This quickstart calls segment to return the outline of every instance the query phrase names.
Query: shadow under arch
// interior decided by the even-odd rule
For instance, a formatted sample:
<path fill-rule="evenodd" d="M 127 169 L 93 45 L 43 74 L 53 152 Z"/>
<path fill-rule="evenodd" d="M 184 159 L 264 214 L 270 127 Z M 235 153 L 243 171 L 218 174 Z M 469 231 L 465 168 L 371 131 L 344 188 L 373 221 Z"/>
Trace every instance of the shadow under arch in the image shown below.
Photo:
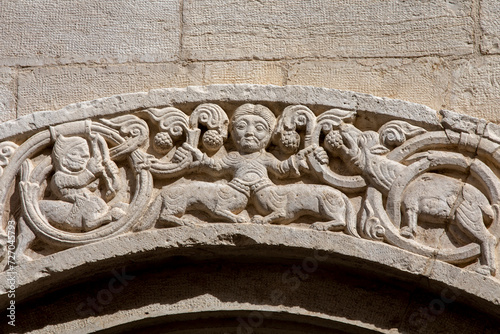
<path fill-rule="evenodd" d="M 235 331 L 240 327 L 241 319 L 247 323 L 263 323 L 252 327 L 253 333 L 265 333 L 266 326 L 295 327 L 297 334 L 302 325 L 305 333 L 321 333 L 322 328 L 349 333 L 391 332 L 395 327 L 401 331 L 414 332 L 414 326 L 426 326 L 426 332 L 446 328 L 453 333 L 473 328 L 499 328 L 499 311 L 494 300 L 496 283 L 482 276 L 439 261 L 434 261 L 385 244 L 368 241 L 341 234 L 332 233 L 327 236 L 317 231 L 279 226 L 261 226 L 250 224 L 209 224 L 202 226 L 155 230 L 125 235 L 57 253 L 19 266 L 22 275 L 17 292 L 17 312 L 23 315 L 23 320 L 16 329 L 25 332 L 69 332 L 77 333 L 98 332 L 109 333 L 154 328 L 169 334 L 170 326 L 178 326 L 178 333 L 189 333 L 189 319 L 226 327 Z M 446 309 L 439 314 L 439 321 L 424 321 L 415 315 L 421 309 L 431 310 L 434 304 L 445 297 L 453 302 L 444 304 Z M 7 298 L 3 294 L 1 302 L 6 306 Z M 441 277 L 445 269 L 448 275 Z M 314 319 L 310 325 L 307 319 Z M 318 327 L 309 330 L 307 326 Z"/>

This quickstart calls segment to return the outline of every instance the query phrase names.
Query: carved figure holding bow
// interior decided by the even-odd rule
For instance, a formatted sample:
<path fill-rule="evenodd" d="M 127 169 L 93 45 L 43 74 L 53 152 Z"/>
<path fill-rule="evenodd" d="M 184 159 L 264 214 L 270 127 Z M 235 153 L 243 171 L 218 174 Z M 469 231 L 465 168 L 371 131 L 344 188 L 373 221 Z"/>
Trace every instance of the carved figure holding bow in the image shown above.
<path fill-rule="evenodd" d="M 64 230 L 75 232 L 89 231 L 118 218 L 126 214 L 123 210 L 117 207 L 110 209 L 107 203 L 97 193 L 101 179 L 103 180 L 106 188 L 105 198 L 109 200 L 115 195 L 119 185 L 118 174 L 118 169 L 115 163 L 109 159 L 109 155 L 106 144 L 100 135 L 91 135 L 91 147 L 86 139 L 79 137 L 65 137 L 59 134 L 53 149 L 53 158 L 55 171 L 50 184 L 51 190 L 59 200 L 42 200 L 39 204 L 41 209 L 50 222 L 55 226 Z"/>

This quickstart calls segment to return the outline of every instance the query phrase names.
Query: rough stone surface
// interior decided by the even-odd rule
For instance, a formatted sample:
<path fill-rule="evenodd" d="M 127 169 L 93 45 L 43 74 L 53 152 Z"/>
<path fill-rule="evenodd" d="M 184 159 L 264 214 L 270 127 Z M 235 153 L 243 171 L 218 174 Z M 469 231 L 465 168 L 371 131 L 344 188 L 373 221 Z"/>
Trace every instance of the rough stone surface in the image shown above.
<path fill-rule="evenodd" d="M 500 54 L 500 6 L 498 2 L 494 0 L 480 0 L 480 26 L 482 31 L 481 40 L 481 51 L 486 54 Z"/>
<path fill-rule="evenodd" d="M 280 85 L 285 84 L 286 68 L 285 64 L 277 62 L 249 61 L 234 61 L 232 62 L 211 62 L 205 63 L 205 69 L 204 84 L 240 84 L 244 83 L 253 84 L 269 84 Z"/>
<path fill-rule="evenodd" d="M 452 2 L 436 0 L 422 2 L 392 1 L 302 1 L 298 0 L 285 2 L 277 0 L 265 1 L 224 1 L 193 0 L 184 2 L 184 11 L 183 56 L 189 59 L 198 60 L 263 59 L 317 57 L 331 58 L 336 57 L 405 57 L 435 55 L 462 55 L 472 53 L 472 20 L 469 15 L 471 9 L 469 1 L 461 0 Z"/>
<path fill-rule="evenodd" d="M 438 58 L 420 58 L 418 59 L 364 59 L 329 61 L 300 61 L 291 65 L 288 73 L 287 84 L 300 85 L 308 85 L 349 90 L 392 98 L 396 98 L 424 104 L 438 110 L 448 105 L 447 100 L 447 91 L 450 79 L 449 70 L 447 63 Z"/>
<path fill-rule="evenodd" d="M 44 67 L 21 71 L 19 75 L 19 82 L 18 95 L 19 99 L 18 108 L 18 116 L 26 115 L 38 110 L 55 110 L 71 103 L 99 98 L 103 95 L 113 95 L 165 87 L 183 87 L 202 84 L 203 78 L 203 65 L 194 64 L 186 67 L 171 63 L 164 64 L 143 64 L 135 66 L 129 65 L 117 65 L 88 67 L 84 66 L 73 66 L 49 68 Z"/>
<path fill-rule="evenodd" d="M 436 111 L 426 106 L 399 100 L 375 97 L 370 95 L 346 91 L 316 87 L 292 86 L 267 86 L 264 90 L 262 85 L 253 85 L 242 84 L 238 85 L 229 85 L 193 86 L 185 88 L 175 88 L 155 89 L 147 93 L 133 93 L 71 104 L 55 112 L 48 111 L 32 113 L 14 121 L 10 121 L 0 124 L 0 133 L 3 139 L 8 139 L 27 133 L 36 129 L 58 124 L 87 118 L 100 117 L 133 110 L 145 109 L 162 105 L 188 104 L 197 103 L 201 101 L 219 101 L 272 102 L 279 101 L 285 104 L 292 104 L 319 105 L 329 108 L 358 109 L 371 114 L 383 115 L 390 118 L 396 117 L 434 128 L 439 128 L 440 126 Z"/>
<path fill-rule="evenodd" d="M 499 104 L 500 102 L 500 56 L 491 56 L 485 58 L 456 61 L 453 65 L 450 96 L 449 109 L 459 112 L 464 112 L 496 122 L 500 122 Z"/>
<path fill-rule="evenodd" d="M 16 70 L 11 68 L 5 67 L 0 67 L 0 122 L 1 122 L 16 118 L 16 112 L 17 104 L 16 99 L 17 93 Z"/>
<path fill-rule="evenodd" d="M 500 134 L 499 119 L 500 5 L 495 0 L 361 1 L 196 0 L 142 1 L 19 1 L 3 1 L 0 6 L 0 123 L 0 154 L 0 242 L 2 270 L 10 267 L 8 248 L 15 235 L 17 328 L 1 323 L 0 332 L 71 333 L 105 330 L 109 332 L 236 333 L 283 334 L 354 332 L 411 333 L 496 333 L 500 327 L 500 245 Z M 3 309 L 9 303 L 10 273 L 0 272 L 0 303 Z M 126 268 L 135 277 L 118 286 L 116 273 Z M 97 306 L 88 305 L 89 298 L 95 298 Z M 275 292 L 286 292 L 282 301 Z"/>
<path fill-rule="evenodd" d="M 54 64 L 83 63 L 148 62 L 169 61 L 177 59 L 180 45 L 180 11 L 179 0 L 159 0 L 135 2 L 109 1 L 44 1 L 2 1 L 0 15 L 0 65 L 15 66 L 36 66 Z"/>
<path fill-rule="evenodd" d="M 478 303 L 499 290 L 494 282 L 474 273 L 465 273 L 446 263 L 436 267 L 436 262 L 385 245 L 338 234 L 330 234 L 325 240 L 320 232 L 273 226 L 213 224 L 199 228 L 187 227 L 149 231 L 120 237 L 53 255 L 20 268 L 19 300 L 25 320 L 18 326 L 25 332 L 83 333 L 123 325 L 125 320 L 146 325 L 166 317 L 181 320 L 184 315 L 190 323 L 209 327 L 217 324 L 217 315 L 205 324 L 201 318 L 207 318 L 206 311 L 230 317 L 234 314 L 247 321 L 260 312 L 270 313 L 255 329 L 258 334 L 260 327 L 273 326 L 272 315 L 278 313 L 287 319 L 309 317 L 309 323 L 320 327 L 315 333 L 321 328 L 350 330 L 369 329 L 384 333 L 393 333 L 395 328 L 414 333 L 431 333 L 441 330 L 471 333 L 495 329 L 498 321 L 486 314 L 495 309 L 478 311 L 463 305 Z M 439 315 L 439 322 L 429 320 L 417 312 L 442 299 L 447 301 L 444 312 Z M 125 285 L 113 284 L 113 288 L 119 289 L 108 303 L 101 290 L 108 290 L 116 272 L 126 274 Z M 227 332 L 236 333 L 245 329 L 238 319 L 219 326 L 227 326 Z M 51 303 L 47 304 L 40 293 L 41 285 L 48 291 L 57 291 L 51 296 Z M 88 298 L 101 298 L 105 303 L 98 302 L 99 310 L 93 311 L 87 303 Z M 310 333 L 312 329 L 307 330 L 296 324 L 298 333 Z M 275 262 L 286 253 L 287 263 Z M 243 259 L 258 259 L 258 263 L 249 263 Z M 432 278 L 428 281 L 420 281 L 421 276 Z M 21 303 L 29 295 L 30 303 Z M 43 321 L 50 315 L 51 323 Z M 469 298 L 470 294 L 482 298 Z M 455 286 L 452 290 L 443 286 Z"/>
<path fill-rule="evenodd" d="M 38 110 L 57 109 L 71 103 L 114 94 L 167 87 L 178 87 L 202 84 L 249 83 L 287 85 L 292 84 L 310 85 L 349 90 L 424 104 L 436 109 L 447 109 L 496 121 L 497 89 L 495 74 L 499 61 L 496 56 L 500 32 L 496 13 L 500 10 L 496 0 L 426 1 L 299 1 L 235 1 L 227 2 L 170 0 L 133 3 L 112 1 L 79 3 L 71 1 L 5 2 L 1 7 L 0 65 L 2 69 L 2 94 L 0 104 L 7 106 L 8 112 L 2 111 L 2 120 L 12 119 Z M 15 76 L 18 70 L 22 79 L 18 93 Z M 20 101 L 19 109 L 15 105 L 15 99 Z M 97 66 L 105 63 L 109 68 Z M 127 62 L 125 67 L 116 66 Z"/>

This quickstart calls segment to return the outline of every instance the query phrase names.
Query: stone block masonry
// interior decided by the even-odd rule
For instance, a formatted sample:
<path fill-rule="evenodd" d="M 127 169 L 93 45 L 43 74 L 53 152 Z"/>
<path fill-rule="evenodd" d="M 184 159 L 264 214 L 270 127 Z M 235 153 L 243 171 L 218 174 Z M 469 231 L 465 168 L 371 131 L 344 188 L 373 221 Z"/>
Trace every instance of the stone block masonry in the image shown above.
<path fill-rule="evenodd" d="M 448 109 L 471 115 L 496 120 L 499 90 L 495 74 L 500 67 L 499 48 L 500 32 L 496 13 L 500 11 L 500 4 L 495 0 L 369 1 L 338 1 L 316 0 L 307 1 L 243 0 L 230 1 L 178 0 L 137 2 L 131 1 L 45 1 L 5 1 L 0 8 L 0 120 L 8 120 L 40 110 L 55 110 L 72 103 L 104 96 L 169 87 L 231 83 L 249 83 L 283 85 L 310 85 L 350 90 L 424 104 L 436 109 Z"/>

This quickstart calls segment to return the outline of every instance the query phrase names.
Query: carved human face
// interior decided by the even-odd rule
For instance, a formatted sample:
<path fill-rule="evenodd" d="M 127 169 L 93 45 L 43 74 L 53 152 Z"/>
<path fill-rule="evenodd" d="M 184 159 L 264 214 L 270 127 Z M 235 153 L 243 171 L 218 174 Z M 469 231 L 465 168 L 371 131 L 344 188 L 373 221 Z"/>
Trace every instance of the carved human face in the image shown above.
<path fill-rule="evenodd" d="M 257 115 L 245 115 L 237 118 L 234 122 L 232 127 L 233 129 L 232 134 L 237 148 L 240 153 L 252 153 L 257 152 L 263 149 L 268 145 L 271 135 L 269 124 L 261 117 Z"/>
<path fill-rule="evenodd" d="M 90 158 L 90 154 L 88 145 L 86 143 L 84 144 L 77 145 L 69 149 L 62 159 L 61 164 L 62 166 L 70 171 L 75 172 L 81 171 L 86 167 L 88 162 Z"/>

